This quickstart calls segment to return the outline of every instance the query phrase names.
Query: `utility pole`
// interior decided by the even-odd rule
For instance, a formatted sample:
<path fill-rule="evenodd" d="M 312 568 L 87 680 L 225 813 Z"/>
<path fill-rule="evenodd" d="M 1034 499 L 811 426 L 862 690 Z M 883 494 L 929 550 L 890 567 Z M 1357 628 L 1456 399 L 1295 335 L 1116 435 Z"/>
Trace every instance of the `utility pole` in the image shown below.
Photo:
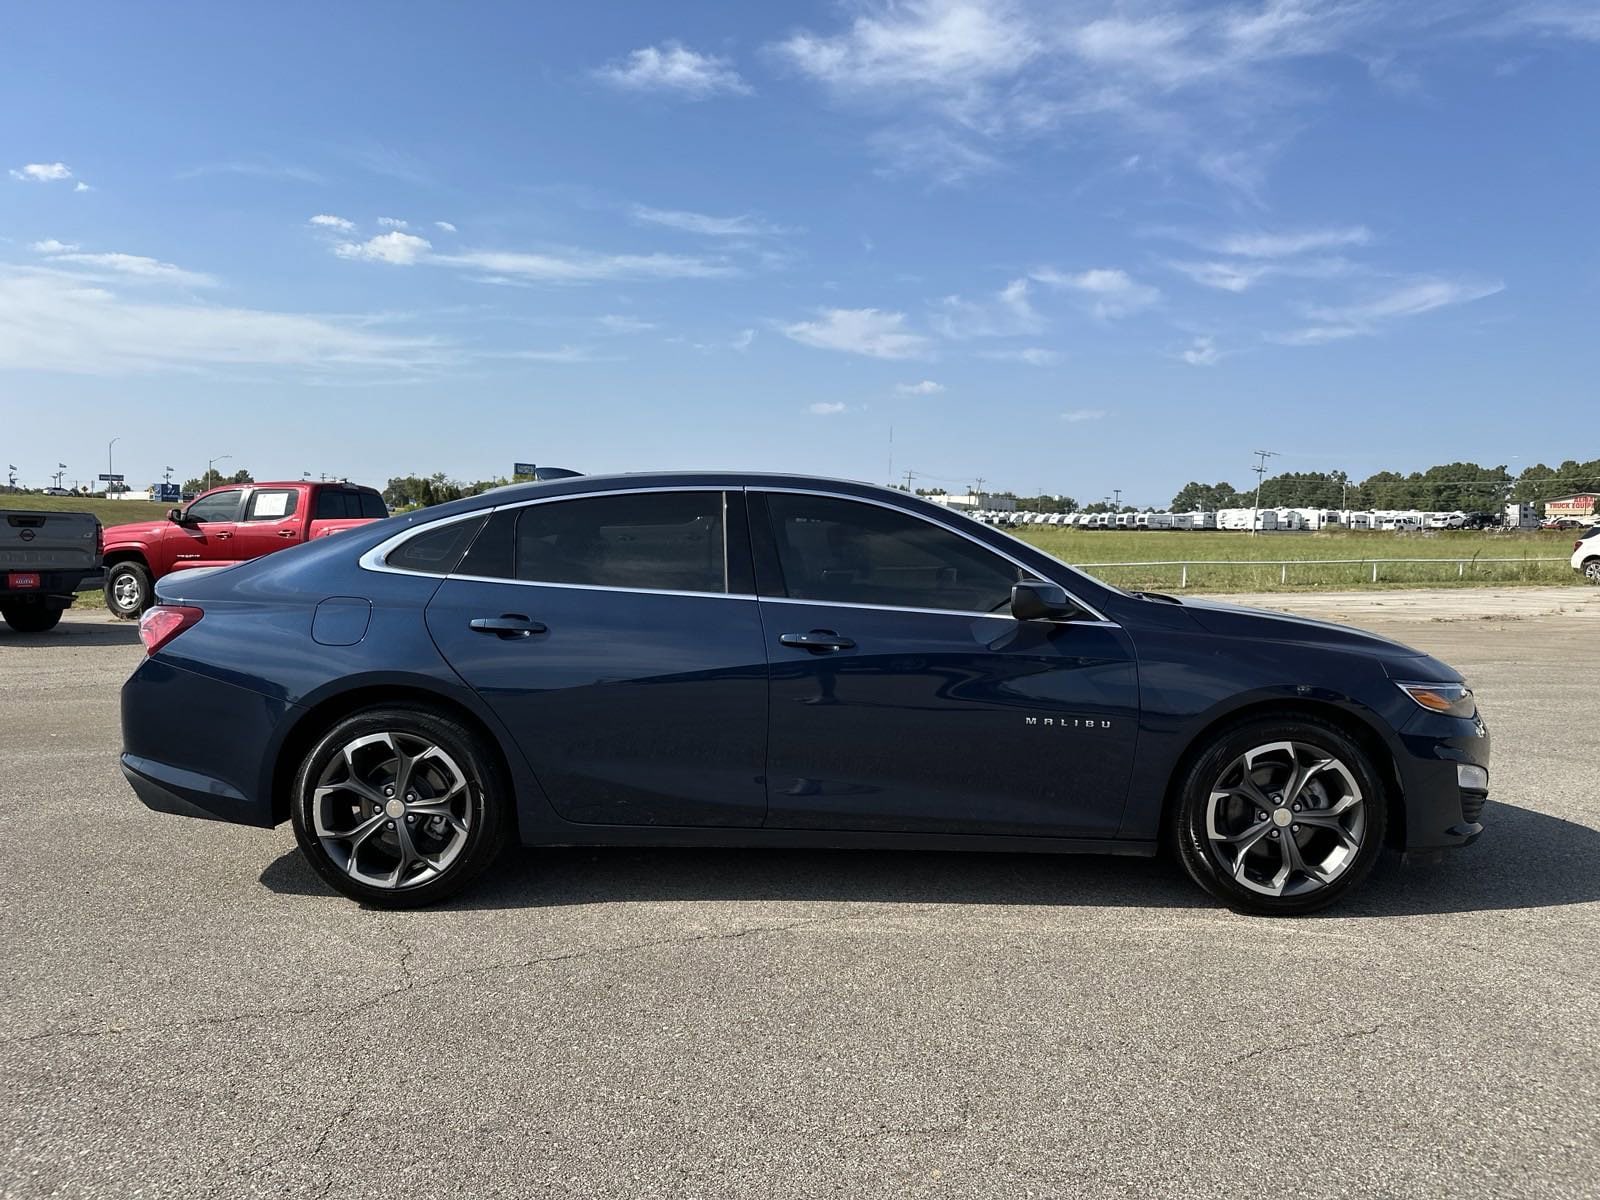
<path fill-rule="evenodd" d="M 985 478 L 980 476 L 976 478 L 974 486 L 974 495 L 976 503 L 981 503 L 981 499 L 977 499 L 983 494 L 983 486 L 985 482 Z"/>
<path fill-rule="evenodd" d="M 1263 450 L 1256 450 L 1251 452 L 1258 456 L 1258 465 L 1252 468 L 1258 476 L 1258 481 L 1252 513 L 1252 536 L 1259 532 L 1259 506 L 1261 489 L 1268 457 L 1278 456 L 1278 452 Z"/>
<path fill-rule="evenodd" d="M 112 494 L 112 490 L 115 482 L 108 477 L 115 473 L 112 463 L 112 449 L 115 443 L 121 437 L 113 437 L 108 444 L 108 466 L 106 486 L 106 492 L 108 497 Z"/>
<path fill-rule="evenodd" d="M 905 474 L 905 491 L 911 492 L 912 488 L 912 484 L 916 474 L 913 470 L 908 469 Z"/>
<path fill-rule="evenodd" d="M 886 478 L 891 484 L 895 477 L 894 470 L 893 424 L 890 424 L 888 432 L 888 470 Z"/>
<path fill-rule="evenodd" d="M 1115 498 L 1114 502 L 1118 511 L 1121 511 L 1120 492 L 1120 488 L 1114 488 Z"/>

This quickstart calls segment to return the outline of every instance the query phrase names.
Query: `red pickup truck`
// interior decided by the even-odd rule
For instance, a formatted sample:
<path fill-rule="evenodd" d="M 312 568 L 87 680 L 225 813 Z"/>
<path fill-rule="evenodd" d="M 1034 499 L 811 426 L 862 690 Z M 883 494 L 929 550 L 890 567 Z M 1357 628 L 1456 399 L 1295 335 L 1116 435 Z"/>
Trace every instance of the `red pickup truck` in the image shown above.
<path fill-rule="evenodd" d="M 118 618 L 135 619 L 154 603 L 154 581 L 172 572 L 190 568 L 223 566 L 252 559 L 388 516 L 382 496 L 373 489 L 342 482 L 268 482 L 222 486 L 199 495 L 185 509 L 170 509 L 165 520 L 118 525 L 105 529 L 105 598 L 108 609 Z"/>

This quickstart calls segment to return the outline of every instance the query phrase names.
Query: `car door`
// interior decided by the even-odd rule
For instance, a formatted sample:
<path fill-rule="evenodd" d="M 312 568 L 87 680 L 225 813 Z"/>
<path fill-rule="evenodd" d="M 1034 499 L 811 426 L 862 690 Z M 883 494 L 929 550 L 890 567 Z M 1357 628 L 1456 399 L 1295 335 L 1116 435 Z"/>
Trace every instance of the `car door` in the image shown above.
<path fill-rule="evenodd" d="M 556 498 L 497 510 L 427 607 L 427 626 L 448 663 L 492 706 L 514 736 L 559 815 L 572 822 L 661 826 L 760 826 L 765 814 L 764 768 L 767 692 L 765 650 L 751 572 L 742 494 L 712 489 L 663 489 Z"/>
<path fill-rule="evenodd" d="M 237 523 L 233 540 L 233 552 L 236 559 L 247 560 L 270 554 L 301 542 L 305 522 L 304 515 L 299 512 L 300 490 L 295 488 L 256 487 L 251 490 L 244 506 L 241 520 Z"/>
<path fill-rule="evenodd" d="M 880 501 L 776 489 L 749 496 L 755 564 L 771 672 L 767 826 L 788 828 L 1111 837 L 1120 823 L 1137 733 L 1138 681 L 1132 644 L 1121 628 L 1086 611 L 1073 620 L 1019 621 L 1009 614 L 1010 588 L 1032 573 L 955 530 Z"/>
<path fill-rule="evenodd" d="M 193 567 L 224 565 L 236 561 L 233 540 L 236 534 L 244 493 L 244 488 L 231 488 L 210 493 L 194 500 L 185 511 L 183 522 L 173 524 L 164 531 L 164 540 L 168 543 L 172 571 Z"/>

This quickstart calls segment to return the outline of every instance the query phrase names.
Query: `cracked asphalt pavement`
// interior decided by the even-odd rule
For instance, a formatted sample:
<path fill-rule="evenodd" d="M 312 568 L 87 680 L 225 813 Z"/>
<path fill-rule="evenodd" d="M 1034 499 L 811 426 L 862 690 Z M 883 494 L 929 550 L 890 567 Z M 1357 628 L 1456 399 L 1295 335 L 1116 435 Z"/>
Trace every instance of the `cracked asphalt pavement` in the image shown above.
<path fill-rule="evenodd" d="M 1441 656 L 1469 673 L 1496 737 L 1492 797 L 1481 842 L 1432 866 L 1384 862 L 1359 897 L 1327 916 L 1272 922 L 1220 910 L 1161 861 L 953 854 L 528 850 L 458 903 L 416 914 L 367 911 L 331 893 L 298 858 L 288 827 L 269 832 L 157 815 L 141 807 L 118 773 L 117 688 L 141 655 L 132 628 L 76 611 L 51 635 L 0 639 L 0 1197 L 381 1197 L 1388 1196 L 1591 1197 L 1600 1189 L 1600 867 L 1595 724 L 1600 594 L 1571 590 L 1542 608 L 1525 590 L 1514 616 L 1451 592 L 1436 613 L 1410 592 L 1400 611 L 1361 607 L 1360 621 Z M 1268 599 L 1338 619 L 1338 597 Z"/>

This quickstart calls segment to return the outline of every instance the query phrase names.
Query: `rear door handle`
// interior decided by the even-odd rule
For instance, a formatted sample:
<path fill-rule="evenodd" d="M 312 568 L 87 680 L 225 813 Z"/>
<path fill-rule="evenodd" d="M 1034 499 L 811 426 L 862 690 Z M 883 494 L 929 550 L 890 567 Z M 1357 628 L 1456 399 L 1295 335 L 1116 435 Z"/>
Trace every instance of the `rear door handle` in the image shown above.
<path fill-rule="evenodd" d="M 520 614 L 503 614 L 498 617 L 487 617 L 470 619 L 469 626 L 474 632 L 491 633 L 503 639 L 526 638 L 536 633 L 547 632 L 547 626 Z"/>
<path fill-rule="evenodd" d="M 779 640 L 783 645 L 806 649 L 816 653 L 830 652 L 855 648 L 856 643 L 851 639 L 826 630 L 816 630 L 805 633 L 790 633 L 780 635 Z"/>

